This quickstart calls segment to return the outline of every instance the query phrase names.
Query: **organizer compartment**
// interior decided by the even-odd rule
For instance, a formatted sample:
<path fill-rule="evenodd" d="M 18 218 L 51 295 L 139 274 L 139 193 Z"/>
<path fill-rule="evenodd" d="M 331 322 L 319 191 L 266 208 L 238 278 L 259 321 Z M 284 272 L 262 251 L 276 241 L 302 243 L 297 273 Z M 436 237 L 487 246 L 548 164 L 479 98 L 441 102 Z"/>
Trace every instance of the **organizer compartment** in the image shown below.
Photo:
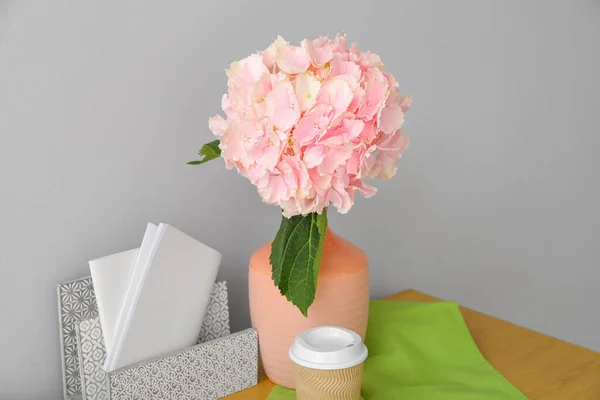
<path fill-rule="evenodd" d="M 61 359 L 63 363 L 63 384 L 65 399 L 80 399 L 92 400 L 99 399 L 104 400 L 110 398 L 107 381 L 107 376 L 102 369 L 106 355 L 100 322 L 97 316 L 96 302 L 91 278 L 87 277 L 57 285 L 60 333 L 61 345 Z M 227 288 L 225 282 L 218 282 L 214 285 L 211 298 L 197 343 L 201 343 L 228 336 L 230 332 L 229 323 L 229 313 L 227 301 Z"/>

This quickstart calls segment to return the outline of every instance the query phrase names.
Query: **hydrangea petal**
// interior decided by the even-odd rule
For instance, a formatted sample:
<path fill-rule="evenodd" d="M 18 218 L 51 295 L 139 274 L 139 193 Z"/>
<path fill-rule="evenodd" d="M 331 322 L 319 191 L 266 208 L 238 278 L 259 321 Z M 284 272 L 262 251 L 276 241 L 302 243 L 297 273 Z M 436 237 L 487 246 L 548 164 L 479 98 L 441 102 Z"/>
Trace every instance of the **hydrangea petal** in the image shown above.
<path fill-rule="evenodd" d="M 338 123 L 325 132 L 322 136 L 318 138 L 317 142 L 331 146 L 339 146 L 345 144 L 349 144 L 360 135 L 364 128 L 365 123 L 363 121 L 355 119 L 351 113 L 349 117 L 340 119 Z"/>
<path fill-rule="evenodd" d="M 294 131 L 293 136 L 294 140 L 298 145 L 303 146 L 308 144 L 316 139 L 328 127 L 332 117 L 333 109 L 332 107 L 324 104 L 318 104 L 308 113 L 303 116 L 298 123 Z"/>
<path fill-rule="evenodd" d="M 400 106 L 403 112 L 407 111 L 410 107 L 412 105 L 413 99 L 411 95 L 406 95 L 400 98 Z"/>
<path fill-rule="evenodd" d="M 353 98 L 353 93 L 348 83 L 341 79 L 333 78 L 324 83 L 317 97 L 317 103 L 329 105 L 334 109 L 334 113 L 333 118 L 336 118 L 347 110 Z"/>
<path fill-rule="evenodd" d="M 387 134 L 391 134 L 402 127 L 404 120 L 404 114 L 399 103 L 394 103 L 390 105 L 385 107 L 384 107 L 381 113 L 381 117 L 379 126 L 380 130 Z"/>
<path fill-rule="evenodd" d="M 341 33 L 337 34 L 333 41 L 333 49 L 334 53 L 343 53 L 347 51 L 348 50 L 347 45 L 346 38 L 346 34 L 344 33 Z"/>
<path fill-rule="evenodd" d="M 276 50 L 275 63 L 285 74 L 298 74 L 306 71 L 310 65 L 310 56 L 305 48 L 291 45 L 280 36 L 279 36 L 275 43 Z"/>
<path fill-rule="evenodd" d="M 267 132 L 255 141 L 252 146 L 248 151 L 248 157 L 255 161 L 256 163 L 261 165 L 266 171 L 272 171 L 277 164 L 287 143 L 287 134 L 267 128 Z"/>
<path fill-rule="evenodd" d="M 323 66 L 333 58 L 333 50 L 334 44 L 329 38 L 325 37 L 321 37 L 310 41 L 306 40 L 302 41 L 301 46 L 307 50 L 309 54 L 311 59 L 311 63 L 314 67 L 319 68 Z"/>
<path fill-rule="evenodd" d="M 227 129 L 228 125 L 228 122 L 219 115 L 215 115 L 209 119 L 209 128 L 213 133 L 214 135 L 218 137 L 222 137 L 225 133 Z"/>
<path fill-rule="evenodd" d="M 331 174 L 335 172 L 339 167 L 345 164 L 352 154 L 352 150 L 345 146 L 329 147 L 326 146 L 323 152 L 324 156 L 320 165 L 319 166 L 319 170 L 323 173 Z"/>
<path fill-rule="evenodd" d="M 393 177 L 396 173 L 396 161 L 407 147 L 409 143 L 408 137 L 403 134 L 402 130 L 398 130 L 392 135 L 381 137 L 381 142 L 376 145 L 378 149 L 370 175 L 372 177 L 387 180 Z"/>
<path fill-rule="evenodd" d="M 320 165 L 323 161 L 325 157 L 325 147 L 321 145 L 316 145 L 318 146 L 313 146 L 307 149 L 304 153 L 303 160 L 308 168 L 312 168 Z"/>
<path fill-rule="evenodd" d="M 331 75 L 333 76 L 346 75 L 354 77 L 356 80 L 360 80 L 362 75 L 362 71 L 359 65 L 352 61 L 345 61 L 340 57 L 336 55 L 333 59 L 331 63 Z"/>
<path fill-rule="evenodd" d="M 229 79 L 229 85 L 231 85 L 251 89 L 259 78 L 264 74 L 269 72 L 263 61 L 262 57 L 256 53 L 239 61 L 232 62 L 229 69 L 227 71 L 227 75 Z"/>
<path fill-rule="evenodd" d="M 357 111 L 357 117 L 365 119 L 370 119 L 380 112 L 385 102 L 387 91 L 387 82 L 375 81 L 369 81 L 364 85 L 365 95 L 362 102 Z"/>
<path fill-rule="evenodd" d="M 300 115 L 294 90 L 289 80 L 282 81 L 272 91 L 268 93 L 265 99 L 265 112 L 266 116 L 278 130 L 286 132 L 290 130 L 295 125 L 298 120 Z"/>
<path fill-rule="evenodd" d="M 311 73 L 303 73 L 298 75 L 295 81 L 295 90 L 298 104 L 300 111 L 307 111 L 315 105 L 318 93 L 321 87 L 321 82 Z"/>
<path fill-rule="evenodd" d="M 361 53 L 358 59 L 358 63 L 364 68 L 379 68 L 383 67 L 383 63 L 382 63 L 380 58 L 377 54 L 370 52 L 363 52 L 365 53 Z"/>
<path fill-rule="evenodd" d="M 360 193 L 363 197 L 368 198 L 369 198 L 375 195 L 378 189 L 374 187 L 363 182 L 362 180 L 358 179 L 355 179 L 351 180 L 350 185 Z"/>
<path fill-rule="evenodd" d="M 331 188 L 328 192 L 328 201 L 337 208 L 338 212 L 344 214 L 348 212 L 354 203 L 353 189 L 349 187 L 349 180 L 347 174 L 341 172 L 334 175 L 332 178 Z"/>

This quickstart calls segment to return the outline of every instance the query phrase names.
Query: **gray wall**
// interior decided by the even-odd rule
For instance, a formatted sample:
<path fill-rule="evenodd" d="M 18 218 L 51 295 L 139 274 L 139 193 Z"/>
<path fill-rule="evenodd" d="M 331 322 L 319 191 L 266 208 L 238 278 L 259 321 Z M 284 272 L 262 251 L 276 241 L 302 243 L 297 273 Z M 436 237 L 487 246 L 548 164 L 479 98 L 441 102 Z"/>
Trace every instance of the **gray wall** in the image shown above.
<path fill-rule="evenodd" d="M 220 98 L 226 87 L 224 70 L 230 62 L 266 46 L 279 34 L 294 42 L 310 37 L 344 31 L 363 48 L 378 52 L 415 102 L 405 126 L 413 141 L 394 180 L 380 184 L 376 198 L 360 202 L 346 217 L 331 213 L 330 226 L 365 249 L 372 262 L 372 293 L 375 298 L 413 287 L 493 315 L 600 351 L 599 283 L 600 125 L 600 4 L 595 1 L 456 1 L 452 2 L 380 1 L 206 1 L 150 2 L 105 0 L 94 2 L 62 1 L 0 2 L 0 399 L 45 399 L 61 397 L 55 283 L 88 275 L 87 260 L 138 246 L 146 221 L 168 222 L 222 251 L 225 255 L 220 277 L 230 282 L 233 328 L 248 326 L 246 267 L 250 252 L 274 236 L 280 217 L 277 209 L 262 204 L 253 187 L 218 161 L 199 168 L 185 166 L 202 143 L 211 139 L 206 119 L 219 111 Z"/>

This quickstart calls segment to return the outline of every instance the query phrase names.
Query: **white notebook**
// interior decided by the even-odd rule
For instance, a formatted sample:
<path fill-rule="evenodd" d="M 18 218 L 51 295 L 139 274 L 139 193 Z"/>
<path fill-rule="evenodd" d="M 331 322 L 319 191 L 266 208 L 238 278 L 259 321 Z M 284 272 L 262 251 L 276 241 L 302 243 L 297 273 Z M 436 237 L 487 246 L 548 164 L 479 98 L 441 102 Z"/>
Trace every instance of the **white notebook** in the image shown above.
<path fill-rule="evenodd" d="M 131 250 L 126 251 L 103 257 L 95 260 L 89 261 L 89 265 L 96 298 L 99 316 L 102 328 L 105 345 L 107 349 L 111 348 L 116 324 L 125 296 L 140 249 L 136 248 Z M 150 248 L 158 227 L 153 224 L 148 224 L 145 233 L 144 238 L 148 237 Z M 150 249 L 146 249 L 146 255 Z"/>
<path fill-rule="evenodd" d="M 107 351 L 107 356 L 104 368 L 107 372 L 179 350 L 194 345 L 200 330 L 222 257 L 220 253 L 169 225 L 160 223 L 147 258 L 141 251 L 134 268 L 115 330 L 111 351 Z M 142 250 L 146 244 L 144 239 Z"/>

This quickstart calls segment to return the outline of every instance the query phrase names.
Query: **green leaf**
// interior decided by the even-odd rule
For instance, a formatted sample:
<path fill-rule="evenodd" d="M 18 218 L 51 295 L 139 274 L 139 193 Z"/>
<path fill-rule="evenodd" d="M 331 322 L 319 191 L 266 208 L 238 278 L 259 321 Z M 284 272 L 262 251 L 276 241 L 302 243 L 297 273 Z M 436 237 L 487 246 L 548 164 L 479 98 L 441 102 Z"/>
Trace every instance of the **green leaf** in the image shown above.
<path fill-rule="evenodd" d="M 203 157 L 197 161 L 191 161 L 186 164 L 190 165 L 199 165 L 220 157 L 221 153 L 221 149 L 219 148 L 220 140 L 217 139 L 202 146 L 198 154 Z"/>
<path fill-rule="evenodd" d="M 315 264 L 314 272 L 315 286 L 317 281 L 322 257 L 322 249 L 325 238 L 327 228 L 328 224 L 327 215 L 327 208 L 325 208 L 321 214 L 317 214 L 317 225 L 319 232 L 320 236 L 320 240 L 316 257 Z"/>
<path fill-rule="evenodd" d="M 295 216 L 288 219 L 283 217 L 280 227 L 272 244 L 270 259 L 272 270 L 272 278 L 282 294 L 300 310 L 304 316 L 307 316 L 307 311 L 314 299 L 321 257 L 321 252 L 327 224 L 326 212 L 322 214 L 312 213 L 305 216 Z"/>
<path fill-rule="evenodd" d="M 287 244 L 291 234 L 303 217 L 301 216 L 295 216 L 290 219 L 283 217 L 279 229 L 271 246 L 270 262 L 272 267 L 272 278 L 276 286 L 279 288 L 282 295 L 286 295 L 288 288 L 289 270 L 286 270 L 284 275 L 283 260 Z"/>

